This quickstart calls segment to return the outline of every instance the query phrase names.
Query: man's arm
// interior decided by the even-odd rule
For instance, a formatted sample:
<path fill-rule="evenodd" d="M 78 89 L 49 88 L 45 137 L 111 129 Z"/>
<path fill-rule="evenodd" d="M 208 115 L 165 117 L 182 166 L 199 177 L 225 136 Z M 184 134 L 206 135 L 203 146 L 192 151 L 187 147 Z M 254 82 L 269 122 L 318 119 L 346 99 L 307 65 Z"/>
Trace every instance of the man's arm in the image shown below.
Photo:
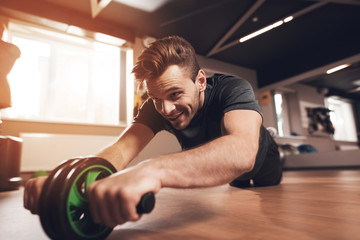
<path fill-rule="evenodd" d="M 159 157 L 149 163 L 149 167 L 159 174 L 162 187 L 174 187 L 178 188 L 214 186 L 228 183 L 244 173 L 251 171 L 254 165 L 258 149 L 260 130 L 262 119 L 259 113 L 251 110 L 235 110 L 227 113 L 223 116 L 222 127 L 223 136 L 197 148 L 182 152 Z"/>
<path fill-rule="evenodd" d="M 150 141 L 154 136 L 154 134 L 150 128 L 145 125 L 138 123 L 133 123 L 122 133 L 117 141 L 96 154 L 96 156 L 101 157 L 107 160 L 113 164 L 117 170 L 121 170 L 125 168 L 136 156 Z"/>
<path fill-rule="evenodd" d="M 127 128 L 121 135 L 117 141 L 113 144 L 104 149 L 96 155 L 99 157 L 101 157 L 111 162 L 115 167 L 118 170 L 124 169 L 127 165 L 147 144 L 153 137 L 154 135 L 150 128 L 142 124 L 134 123 Z M 39 177 L 27 181 L 25 186 L 23 202 L 25 208 L 31 211 L 31 213 L 36 214 L 38 213 L 38 203 L 42 188 L 47 178 L 48 177 Z"/>
<path fill-rule="evenodd" d="M 223 136 L 203 145 L 193 149 L 181 152 L 164 155 L 144 162 L 127 170 L 121 171 L 108 178 L 92 183 L 88 190 L 90 207 L 94 221 L 99 222 L 112 227 L 127 221 L 137 221 L 140 217 L 136 212 L 136 206 L 142 195 L 148 192 L 152 192 L 156 193 L 163 187 L 185 188 L 214 186 L 228 183 L 242 174 L 251 171 L 254 165 L 259 143 L 260 128 L 262 121 L 260 114 L 251 110 L 234 110 L 225 114 L 222 123 Z"/>

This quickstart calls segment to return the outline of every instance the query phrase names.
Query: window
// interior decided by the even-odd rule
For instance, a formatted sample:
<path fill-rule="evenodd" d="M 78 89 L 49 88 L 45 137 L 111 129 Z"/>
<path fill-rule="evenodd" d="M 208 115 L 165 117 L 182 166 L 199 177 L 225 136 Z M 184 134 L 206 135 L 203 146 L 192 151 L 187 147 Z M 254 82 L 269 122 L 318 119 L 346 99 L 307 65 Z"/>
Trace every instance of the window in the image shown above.
<path fill-rule="evenodd" d="M 280 136 L 284 136 L 284 123 L 283 106 L 282 107 L 283 103 L 282 95 L 279 93 L 278 93 L 274 94 L 275 109 L 277 122 L 278 135 Z"/>
<path fill-rule="evenodd" d="M 281 136 L 287 136 L 291 135 L 290 126 L 290 122 L 288 108 L 287 97 L 289 93 L 288 93 L 284 91 L 276 90 L 273 95 L 275 111 L 276 116 L 276 120 L 278 135 Z"/>
<path fill-rule="evenodd" d="M 16 22 L 9 22 L 9 41 L 18 46 L 21 51 L 21 57 L 18 59 L 8 77 L 12 95 L 12 107 L 4 110 L 3 117 L 10 118 L 32 120 L 116 125 L 120 122 L 120 111 L 126 111 L 126 109 L 120 109 L 120 99 L 126 101 L 127 96 L 120 96 L 120 93 L 128 92 L 120 89 L 121 81 L 127 81 L 119 77 L 127 78 L 130 74 L 120 74 L 120 69 L 130 70 L 129 65 L 132 61 L 130 51 L 116 46 L 106 44 L 87 38 L 83 38 Z"/>
<path fill-rule="evenodd" d="M 345 100 L 337 97 L 329 97 L 325 99 L 326 107 L 331 110 L 330 115 L 330 119 L 335 129 L 334 138 L 335 140 L 344 141 L 350 141 L 357 142 L 357 133 L 355 123 L 353 110 L 351 102 Z"/>

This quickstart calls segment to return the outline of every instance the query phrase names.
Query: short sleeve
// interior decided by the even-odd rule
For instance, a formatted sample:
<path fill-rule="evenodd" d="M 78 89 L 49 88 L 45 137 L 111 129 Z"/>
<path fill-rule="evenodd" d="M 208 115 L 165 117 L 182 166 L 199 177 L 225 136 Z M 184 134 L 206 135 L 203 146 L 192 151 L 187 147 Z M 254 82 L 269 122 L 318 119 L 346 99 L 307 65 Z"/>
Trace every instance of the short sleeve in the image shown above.
<path fill-rule="evenodd" d="M 162 130 L 168 129 L 166 120 L 157 112 L 151 99 L 147 99 L 140 108 L 136 117 L 134 118 L 133 123 L 140 123 L 145 125 L 149 127 L 153 132 L 155 134 Z"/>
<path fill-rule="evenodd" d="M 218 94 L 220 104 L 224 114 L 229 111 L 239 109 L 253 110 L 258 112 L 262 117 L 262 113 L 257 101 L 255 98 L 253 90 L 249 82 L 245 80 L 233 77 L 227 78 L 221 81 L 222 86 Z"/>

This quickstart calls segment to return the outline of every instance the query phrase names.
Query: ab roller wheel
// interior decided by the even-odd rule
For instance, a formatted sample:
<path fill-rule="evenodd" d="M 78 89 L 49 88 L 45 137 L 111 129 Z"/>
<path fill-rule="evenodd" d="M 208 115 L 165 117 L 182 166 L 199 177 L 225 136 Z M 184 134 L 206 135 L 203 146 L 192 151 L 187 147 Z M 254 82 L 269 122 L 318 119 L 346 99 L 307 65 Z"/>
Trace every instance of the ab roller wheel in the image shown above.
<path fill-rule="evenodd" d="M 71 159 L 66 161 L 61 164 L 50 174 L 43 187 L 39 201 L 39 213 L 42 226 L 47 235 L 52 239 L 57 240 L 69 239 L 76 240 L 83 240 L 87 239 L 91 240 L 104 239 L 111 233 L 112 228 L 99 224 L 93 222 L 90 213 L 87 196 L 87 189 L 90 184 L 95 181 L 106 177 L 117 171 L 111 163 L 101 158 L 93 157 L 87 158 Z M 137 206 L 137 211 L 139 214 L 152 212 L 155 202 L 154 194 L 150 192 L 142 196 L 140 202 Z"/>

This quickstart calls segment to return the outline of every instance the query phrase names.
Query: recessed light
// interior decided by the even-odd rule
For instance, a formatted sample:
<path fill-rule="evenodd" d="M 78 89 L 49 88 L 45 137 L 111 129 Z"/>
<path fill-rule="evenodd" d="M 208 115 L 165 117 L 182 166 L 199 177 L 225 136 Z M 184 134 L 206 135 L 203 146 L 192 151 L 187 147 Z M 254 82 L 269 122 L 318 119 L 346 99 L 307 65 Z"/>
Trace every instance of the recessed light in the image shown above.
<path fill-rule="evenodd" d="M 239 40 L 241 43 L 246 41 L 257 36 L 273 29 L 283 24 L 283 20 L 281 20 L 277 22 L 263 28 L 244 37 L 240 38 L 240 40 Z"/>
<path fill-rule="evenodd" d="M 146 0 L 136 0 L 138 1 L 130 0 L 113 0 L 116 2 L 130 6 L 144 11 L 151 12 L 155 11 L 156 10 L 169 1 L 170 0 L 150 0 L 152 1 Z"/>
<path fill-rule="evenodd" d="M 330 74 L 335 72 L 341 70 L 350 66 L 350 64 L 342 64 L 344 65 L 340 65 L 336 67 L 330 69 L 325 72 L 328 74 Z"/>
<path fill-rule="evenodd" d="M 285 22 L 283 23 L 291 22 L 289 21 L 293 20 L 293 16 L 288 16 L 290 17 L 286 17 L 283 21 Z"/>
<path fill-rule="evenodd" d="M 360 79 L 356 80 L 351 83 L 357 86 L 360 86 Z"/>

